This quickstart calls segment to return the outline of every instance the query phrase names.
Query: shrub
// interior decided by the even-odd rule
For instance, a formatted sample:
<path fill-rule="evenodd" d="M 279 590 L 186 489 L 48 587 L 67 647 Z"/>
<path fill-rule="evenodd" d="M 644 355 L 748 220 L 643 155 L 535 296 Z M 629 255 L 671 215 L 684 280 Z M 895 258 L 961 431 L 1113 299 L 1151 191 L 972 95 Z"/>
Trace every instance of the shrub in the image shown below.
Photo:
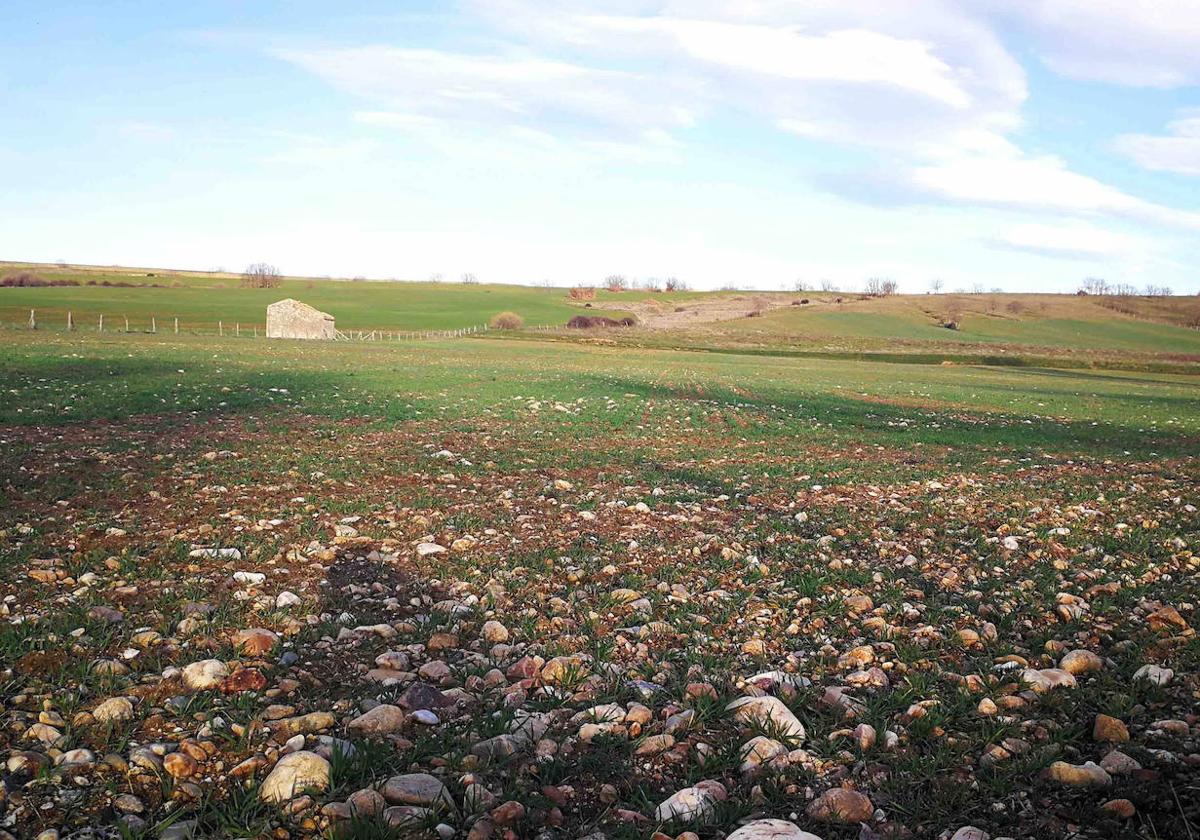
<path fill-rule="evenodd" d="M 507 311 L 494 315 L 490 320 L 489 325 L 492 329 L 507 330 L 513 330 L 522 328 L 524 324 L 523 318 L 515 313 Z"/>
<path fill-rule="evenodd" d="M 246 288 L 277 288 L 281 283 L 282 278 L 280 272 L 275 266 L 265 263 L 258 263 L 248 266 L 241 279 L 242 286 Z"/>
<path fill-rule="evenodd" d="M 79 281 L 68 279 L 58 279 L 48 280 L 30 272 L 20 272 L 15 274 L 8 275 L 0 280 L 0 286 L 7 287 L 39 287 L 62 286 L 79 286 Z"/>

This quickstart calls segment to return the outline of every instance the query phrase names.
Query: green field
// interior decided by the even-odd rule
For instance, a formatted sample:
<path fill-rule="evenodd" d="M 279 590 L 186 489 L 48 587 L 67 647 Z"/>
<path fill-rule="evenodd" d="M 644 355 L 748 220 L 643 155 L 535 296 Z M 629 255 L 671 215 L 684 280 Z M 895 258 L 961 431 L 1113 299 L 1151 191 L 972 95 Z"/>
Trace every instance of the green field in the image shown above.
<path fill-rule="evenodd" d="M 1021 357 L 1024 366 L 938 363 L 946 339 L 916 299 L 818 303 L 675 331 L 640 328 L 591 335 L 521 332 L 436 340 L 311 342 L 197 334 L 0 329 L 0 748 L 8 758 L 1 805 L 15 837 L 101 826 L 148 840 L 177 825 L 197 837 L 409 838 L 413 836 L 671 838 L 722 840 L 751 818 L 785 818 L 825 840 L 901 837 L 935 840 L 972 825 L 994 837 L 1097 838 L 1186 838 L 1200 830 L 1200 732 L 1194 714 L 1200 690 L 1200 390 L 1189 330 L 1059 298 L 1017 320 L 964 312 L 965 359 L 1055 347 L 1060 355 Z M 560 289 L 287 281 L 343 321 L 374 316 L 389 299 L 413 328 L 462 325 L 492 309 L 573 314 Z M 201 278 L 181 289 L 1 289 L 41 303 L 58 293 L 115 307 L 172 294 L 197 317 L 229 299 L 253 309 L 256 294 Z M 307 797 L 275 796 L 287 741 L 315 772 Z M 697 784 L 712 795 L 694 818 L 667 805 Z M 850 357 L 863 348 L 897 350 L 897 363 Z M 1164 371 L 1081 368 L 1087 365 L 1172 365 Z"/>
<path fill-rule="evenodd" d="M 48 279 L 63 278 L 84 282 L 132 282 L 137 288 L 120 288 L 95 285 L 31 288 L 0 288 L 0 323 L 15 327 L 26 324 L 32 308 L 45 329 L 64 327 L 68 309 L 80 327 L 94 329 L 102 313 L 108 321 L 108 328 L 123 328 L 126 316 L 132 329 L 148 330 L 153 317 L 162 331 L 178 317 L 181 331 L 215 331 L 218 324 L 264 325 L 266 305 L 284 298 L 295 298 L 334 315 L 339 330 L 450 330 L 482 325 L 498 312 L 513 311 L 521 315 L 529 326 L 564 324 L 571 317 L 583 311 L 582 304 L 569 302 L 565 290 L 526 286 L 285 278 L 277 289 L 242 289 L 238 276 L 216 276 L 156 271 L 88 271 L 39 267 L 35 273 Z M 638 293 L 611 294 L 601 291 L 593 305 L 596 314 L 618 315 L 620 301 L 643 297 Z"/>

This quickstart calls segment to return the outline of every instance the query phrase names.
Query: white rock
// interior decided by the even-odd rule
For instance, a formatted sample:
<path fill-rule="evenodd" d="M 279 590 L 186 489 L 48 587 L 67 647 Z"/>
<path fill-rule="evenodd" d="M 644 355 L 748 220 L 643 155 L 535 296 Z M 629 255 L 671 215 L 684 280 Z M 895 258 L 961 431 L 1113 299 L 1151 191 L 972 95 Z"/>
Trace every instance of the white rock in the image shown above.
<path fill-rule="evenodd" d="M 727 840 L 822 840 L 818 836 L 802 830 L 792 822 L 778 819 L 760 819 L 749 823 L 738 829 L 728 836 Z"/>
<path fill-rule="evenodd" d="M 704 822 L 712 816 L 717 803 L 727 798 L 727 792 L 723 785 L 714 781 L 703 781 L 694 786 L 678 790 L 656 808 L 656 819 L 662 822 L 675 819 L 685 822 Z"/>
<path fill-rule="evenodd" d="M 284 756 L 264 780 L 259 791 L 260 798 L 266 802 L 277 803 L 288 801 L 305 791 L 314 790 L 323 792 L 329 788 L 331 767 L 328 761 L 315 753 L 308 751 L 297 751 Z"/>
<path fill-rule="evenodd" d="M 302 599 L 293 592 L 284 590 L 277 595 L 275 602 L 276 608 L 280 609 L 284 609 L 302 604 Z"/>
<path fill-rule="evenodd" d="M 126 697 L 113 697 L 98 705 L 92 712 L 94 719 L 101 723 L 114 723 L 129 720 L 133 717 L 134 712 L 132 704 Z"/>
<path fill-rule="evenodd" d="M 221 660 L 209 659 L 191 663 L 183 669 L 182 678 L 185 688 L 194 692 L 209 690 L 218 687 L 222 679 L 229 675 L 228 667 Z"/>
<path fill-rule="evenodd" d="M 990 835 L 981 829 L 971 826 L 964 826 L 956 831 L 950 840 L 990 840 Z"/>
<path fill-rule="evenodd" d="M 798 744 L 803 743 L 806 733 L 802 724 L 782 701 L 772 696 L 738 698 L 727 705 L 726 710 L 733 711 L 736 718 L 745 721 L 754 721 L 773 730 L 771 734 L 777 734 L 774 730 Z"/>
<path fill-rule="evenodd" d="M 227 559 L 240 560 L 242 555 L 239 549 L 235 548 L 198 548 L 189 552 L 189 558 L 196 559 Z"/>
<path fill-rule="evenodd" d="M 1174 676 L 1174 670 L 1162 667 L 1152 664 L 1148 664 L 1140 667 L 1134 675 L 1134 680 L 1145 680 L 1153 685 L 1164 686 L 1170 683 Z"/>
<path fill-rule="evenodd" d="M 445 547 L 436 543 L 423 542 L 417 544 L 416 551 L 419 556 L 425 556 L 442 553 L 448 551 Z"/>
<path fill-rule="evenodd" d="M 234 581 L 240 584 L 250 586 L 259 585 L 265 582 L 267 576 L 263 573 L 241 571 L 237 571 L 232 576 Z"/>

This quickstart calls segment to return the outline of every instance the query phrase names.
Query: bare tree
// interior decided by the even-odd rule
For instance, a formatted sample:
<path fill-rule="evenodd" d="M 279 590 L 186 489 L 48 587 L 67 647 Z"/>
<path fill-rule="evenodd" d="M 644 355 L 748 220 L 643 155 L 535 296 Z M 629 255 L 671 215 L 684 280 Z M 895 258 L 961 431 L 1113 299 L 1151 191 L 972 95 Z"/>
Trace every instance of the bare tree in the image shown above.
<path fill-rule="evenodd" d="M 897 291 L 898 286 L 895 280 L 888 278 L 872 277 L 867 280 L 866 285 L 866 293 L 873 296 L 877 296 L 881 297 L 893 294 Z"/>
<path fill-rule="evenodd" d="M 808 285 L 803 278 L 797 278 L 792 285 L 792 290 L 796 292 L 803 292 L 808 290 Z"/>
<path fill-rule="evenodd" d="M 674 276 L 668 276 L 664 283 L 664 289 L 668 292 L 678 292 L 687 290 L 687 284 L 679 278 Z"/>
<path fill-rule="evenodd" d="M 832 280 L 827 278 L 823 278 L 820 282 L 820 286 L 822 291 L 827 292 L 831 292 L 835 290 L 835 285 Z"/>
<path fill-rule="evenodd" d="M 623 291 L 628 285 L 627 280 L 624 275 L 614 274 L 606 277 L 604 281 L 604 287 L 610 291 Z"/>
<path fill-rule="evenodd" d="M 477 278 L 473 273 L 467 272 L 462 275 L 461 282 L 465 285 L 475 285 L 479 282 Z"/>
<path fill-rule="evenodd" d="M 440 272 L 433 272 L 429 277 L 428 282 L 436 284 L 443 282 L 443 274 Z"/>
<path fill-rule="evenodd" d="M 267 263 L 256 263 L 247 267 L 242 276 L 241 285 L 247 288 L 277 288 L 281 284 L 282 276 L 276 267 Z"/>
<path fill-rule="evenodd" d="M 941 292 L 944 286 L 944 281 L 940 278 L 934 278 L 929 281 L 929 288 L 935 295 Z"/>

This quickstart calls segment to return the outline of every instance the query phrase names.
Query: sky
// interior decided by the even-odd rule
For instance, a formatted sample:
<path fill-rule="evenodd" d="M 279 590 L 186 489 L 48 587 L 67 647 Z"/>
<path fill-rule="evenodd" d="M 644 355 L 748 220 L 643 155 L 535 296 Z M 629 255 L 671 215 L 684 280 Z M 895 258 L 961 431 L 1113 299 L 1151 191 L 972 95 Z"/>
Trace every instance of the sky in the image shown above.
<path fill-rule="evenodd" d="M 925 292 L 936 279 L 948 290 L 1073 291 L 1086 277 L 1200 293 L 1200 3 L 1195 0 L 604 0 L 473 0 L 433 2 L 57 2 L 4 5 L 0 24 L 0 259 L 238 270 L 264 260 L 291 274 L 454 280 L 469 272 L 484 282 L 593 284 L 608 276 L 679 278 L 692 287 L 793 288 L 797 282 L 859 290 L 870 276 L 896 279 L 902 291 Z"/>

